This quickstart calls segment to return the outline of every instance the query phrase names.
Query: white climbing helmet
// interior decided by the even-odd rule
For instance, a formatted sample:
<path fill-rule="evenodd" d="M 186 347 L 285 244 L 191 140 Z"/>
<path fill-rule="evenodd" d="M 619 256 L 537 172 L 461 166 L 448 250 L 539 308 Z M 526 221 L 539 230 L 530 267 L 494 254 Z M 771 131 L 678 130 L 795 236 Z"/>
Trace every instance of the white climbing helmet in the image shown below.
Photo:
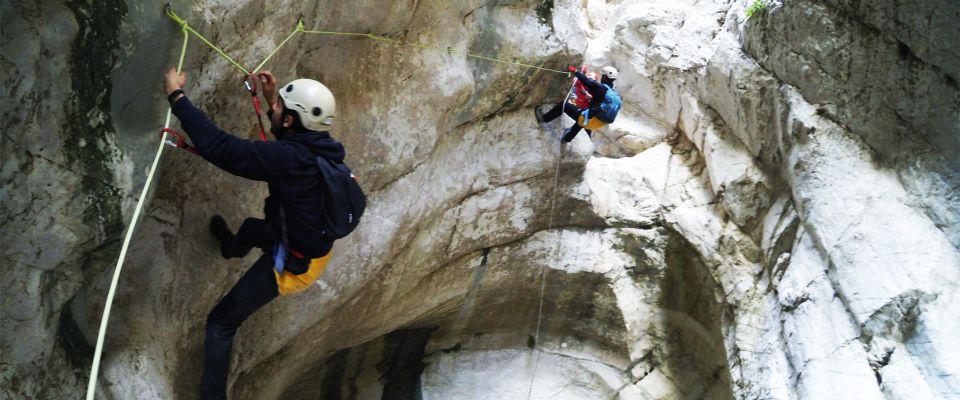
<path fill-rule="evenodd" d="M 298 79 L 289 83 L 279 90 L 279 95 L 283 99 L 285 107 L 297 112 L 304 127 L 311 130 L 318 131 L 323 130 L 325 126 L 332 125 L 336 106 L 333 94 L 326 86 L 319 82 L 311 79 Z"/>
<path fill-rule="evenodd" d="M 611 80 L 616 80 L 618 76 L 618 70 L 612 66 L 607 66 L 602 69 L 602 75 L 607 78 Z"/>

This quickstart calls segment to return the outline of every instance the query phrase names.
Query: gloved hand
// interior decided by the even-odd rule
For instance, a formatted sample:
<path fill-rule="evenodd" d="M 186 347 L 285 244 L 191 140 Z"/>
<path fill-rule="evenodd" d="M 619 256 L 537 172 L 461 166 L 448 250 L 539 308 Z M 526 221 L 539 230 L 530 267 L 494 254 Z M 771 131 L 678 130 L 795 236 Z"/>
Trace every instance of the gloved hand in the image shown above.
<path fill-rule="evenodd" d="M 587 73 L 587 69 L 586 66 L 582 66 L 580 71 L 582 74 L 586 74 Z"/>
<path fill-rule="evenodd" d="M 576 72 L 576 67 L 572 66 L 568 66 L 568 70 L 571 74 L 572 73 Z"/>

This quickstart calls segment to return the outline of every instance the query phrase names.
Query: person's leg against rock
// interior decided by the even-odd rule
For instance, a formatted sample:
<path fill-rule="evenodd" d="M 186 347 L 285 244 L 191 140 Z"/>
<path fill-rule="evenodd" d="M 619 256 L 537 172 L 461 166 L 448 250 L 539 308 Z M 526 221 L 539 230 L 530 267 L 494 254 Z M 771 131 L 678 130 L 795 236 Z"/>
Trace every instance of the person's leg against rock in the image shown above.
<path fill-rule="evenodd" d="M 580 125 L 575 123 L 573 126 L 571 126 L 561 140 L 562 142 L 567 143 L 572 141 L 582 128 Z"/>
<path fill-rule="evenodd" d="M 204 349 L 204 364 L 200 388 L 201 399 L 226 399 L 226 386 L 230 363 L 230 354 L 235 334 L 240 325 L 252 314 L 279 295 L 273 269 L 272 257 L 268 254 L 264 254 L 256 262 L 218 303 L 209 314 L 207 319 Z"/>
<path fill-rule="evenodd" d="M 580 116 L 582 111 L 573 104 L 568 103 L 564 103 L 563 110 L 564 113 L 575 121 L 577 121 Z"/>
<path fill-rule="evenodd" d="M 268 225 L 264 219 L 250 218 L 245 219 L 236 235 L 232 234 L 221 216 L 215 215 L 211 220 L 211 230 L 221 243 L 221 254 L 224 258 L 245 257 L 254 246 L 263 249 L 268 249 L 272 243 L 272 239 L 269 234 L 268 229 Z"/>
<path fill-rule="evenodd" d="M 543 122 L 549 122 L 555 119 L 560 116 L 564 108 L 563 103 L 557 103 L 546 113 L 542 114 Z M 539 110 L 539 106 L 537 109 Z"/>

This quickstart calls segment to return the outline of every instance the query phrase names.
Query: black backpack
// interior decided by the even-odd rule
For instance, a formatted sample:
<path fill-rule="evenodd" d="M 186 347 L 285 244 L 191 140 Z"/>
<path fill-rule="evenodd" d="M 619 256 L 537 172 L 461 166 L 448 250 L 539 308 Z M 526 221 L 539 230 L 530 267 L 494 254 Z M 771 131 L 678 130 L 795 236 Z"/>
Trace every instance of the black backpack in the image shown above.
<path fill-rule="evenodd" d="M 317 163 L 325 184 L 322 188 L 323 193 L 321 226 L 316 227 L 323 239 L 332 241 L 346 236 L 356 228 L 365 209 L 366 199 L 362 190 L 348 166 L 343 163 L 338 163 L 317 155 Z"/>
<path fill-rule="evenodd" d="M 366 206 L 366 198 L 361 188 L 347 165 L 329 160 L 321 156 L 317 156 L 316 160 L 323 181 L 320 225 L 311 225 L 302 220 L 298 219 L 302 224 L 310 230 L 315 238 L 328 241 L 332 241 L 345 237 L 354 230 L 359 223 Z M 281 204 L 279 208 L 281 222 L 282 242 L 289 255 L 289 248 L 286 223 L 286 213 Z"/>

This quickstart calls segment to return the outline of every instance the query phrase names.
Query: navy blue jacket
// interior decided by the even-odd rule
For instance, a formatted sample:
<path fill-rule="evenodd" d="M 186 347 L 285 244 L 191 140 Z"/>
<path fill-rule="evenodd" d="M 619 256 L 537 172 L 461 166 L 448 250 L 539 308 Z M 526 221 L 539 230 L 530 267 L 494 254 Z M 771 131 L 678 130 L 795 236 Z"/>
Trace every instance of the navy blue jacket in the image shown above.
<path fill-rule="evenodd" d="M 269 194 L 264 205 L 265 218 L 269 226 L 267 234 L 271 240 L 277 241 L 281 239 L 281 223 L 278 204 L 283 204 L 287 222 L 287 233 L 290 247 L 304 254 L 305 258 L 316 258 L 325 255 L 332 247 L 333 242 L 315 239 L 311 234 L 310 226 L 319 226 L 322 179 L 316 159 L 318 155 L 340 163 L 345 157 L 344 147 L 326 132 L 307 132 L 290 134 L 277 141 L 250 141 L 233 136 L 221 130 L 184 96 L 174 103 L 172 111 L 179 119 L 183 128 L 190 137 L 200 156 L 216 166 L 234 175 L 268 183 Z"/>
<path fill-rule="evenodd" d="M 589 115 L 592 115 L 600 109 L 600 105 L 602 104 L 608 89 L 605 85 L 598 81 L 589 78 L 577 70 L 575 73 L 576 76 L 592 96 L 588 109 L 590 110 Z M 612 89 L 613 86 L 613 82 L 608 83 Z"/>

